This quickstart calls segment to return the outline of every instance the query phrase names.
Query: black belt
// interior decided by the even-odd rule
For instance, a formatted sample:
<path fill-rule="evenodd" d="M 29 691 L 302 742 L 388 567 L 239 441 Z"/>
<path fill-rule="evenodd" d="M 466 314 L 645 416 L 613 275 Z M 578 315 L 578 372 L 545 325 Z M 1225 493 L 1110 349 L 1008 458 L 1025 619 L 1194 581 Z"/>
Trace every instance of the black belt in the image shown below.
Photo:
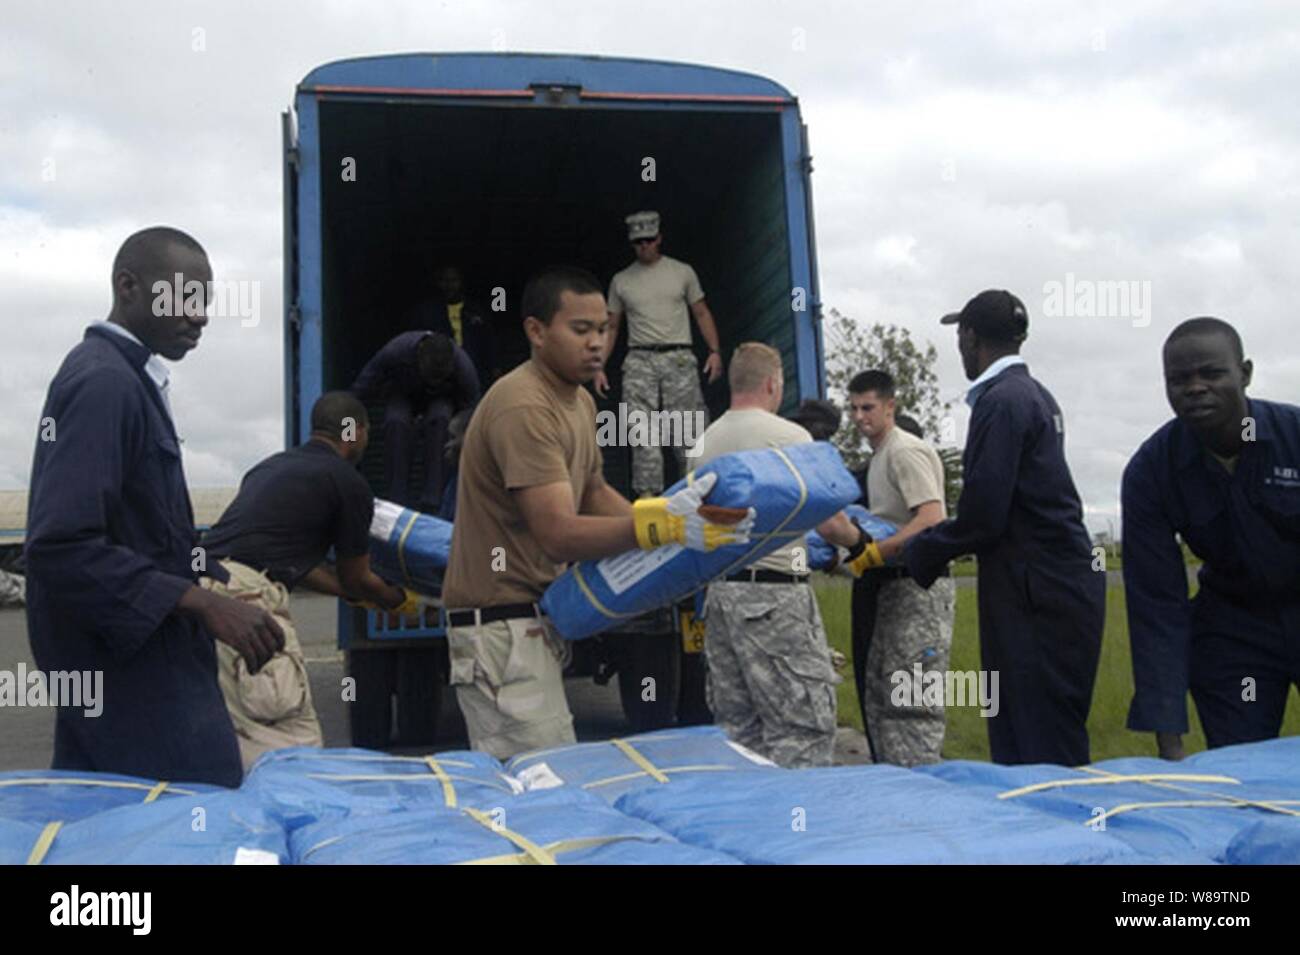
<path fill-rule="evenodd" d="M 767 570 L 747 570 L 726 576 L 726 581 L 731 582 L 778 583 L 790 584 L 805 583 L 808 579 L 807 575 L 796 575 Z"/>
<path fill-rule="evenodd" d="M 666 352 L 680 350 L 689 350 L 693 348 L 690 344 L 660 344 L 658 345 L 651 345 L 629 346 L 629 350 L 645 350 L 655 352 Z"/>
<path fill-rule="evenodd" d="M 530 603 L 517 603 L 483 608 L 478 611 L 478 621 L 483 623 L 522 618 L 536 618 L 541 614 L 537 605 Z M 450 611 L 447 614 L 448 625 L 456 627 L 471 626 L 475 625 L 475 609 Z"/>

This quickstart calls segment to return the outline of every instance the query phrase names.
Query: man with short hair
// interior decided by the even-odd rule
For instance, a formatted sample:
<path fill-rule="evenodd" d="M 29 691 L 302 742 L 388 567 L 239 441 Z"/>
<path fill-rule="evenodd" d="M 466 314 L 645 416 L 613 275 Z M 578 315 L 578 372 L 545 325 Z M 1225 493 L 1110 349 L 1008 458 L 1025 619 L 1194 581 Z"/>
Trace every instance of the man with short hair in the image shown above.
<path fill-rule="evenodd" d="M 1027 336 L 1028 318 L 1023 302 L 1006 290 L 986 290 L 940 322 L 958 325 L 958 346 L 967 378 L 973 382 L 965 398 L 973 409 L 963 459 L 963 486 L 955 517 L 927 529 L 906 543 L 902 557 L 914 581 L 928 588 L 955 557 L 972 552 L 978 556 L 978 603 L 982 667 L 999 675 L 998 709 L 987 720 L 992 761 L 1005 764 L 1046 762 L 1075 766 L 1090 762 L 1087 720 L 1100 654 L 1106 599 L 1105 572 L 1093 570 L 1090 538 L 1082 520 L 1082 506 L 1064 455 L 1064 423 L 1057 401 L 1030 373 L 1018 350 Z"/>
<path fill-rule="evenodd" d="M 836 727 L 836 676 L 815 593 L 807 582 L 806 555 L 799 544 L 790 544 L 721 581 L 709 585 L 704 608 L 708 703 L 717 723 L 731 739 L 788 768 L 831 765 Z M 735 350 L 729 370 L 731 408 L 707 429 L 697 444 L 697 468 L 722 455 L 741 451 L 811 442 L 808 430 L 775 414 L 783 399 L 784 373 L 780 353 L 763 343 L 745 342 Z M 832 544 L 853 548 L 849 567 L 860 573 L 854 562 L 865 548 L 862 532 L 841 512 L 818 526 L 817 531 Z"/>
<path fill-rule="evenodd" d="M 622 395 L 631 421 L 635 412 L 647 420 L 661 410 L 702 416 L 707 414 L 691 339 L 690 320 L 692 316 L 711 352 L 702 367 L 711 384 L 721 376 L 722 364 L 717 328 L 694 268 L 661 252 L 663 238 L 658 212 L 644 211 L 627 216 L 628 235 L 637 260 L 615 275 L 610 285 L 608 303 L 610 322 L 605 358 L 613 351 L 624 314 L 628 324 L 628 351 L 623 363 Z M 662 448 L 654 443 L 632 447 L 632 489 L 635 497 L 659 494 L 664 485 Z M 680 445 L 672 448 L 681 476 L 687 472 L 686 448 Z M 605 396 L 609 383 L 602 370 L 593 380 L 597 395 Z"/>
<path fill-rule="evenodd" d="M 1198 317 L 1179 324 L 1164 342 L 1163 359 L 1166 394 L 1175 417 L 1146 440 L 1128 462 L 1122 484 L 1124 576 L 1135 689 L 1127 724 L 1131 730 L 1155 732 L 1160 756 L 1174 760 L 1182 757 L 1182 736 L 1188 729 L 1186 697 L 1189 688 L 1210 748 L 1277 737 L 1291 685 L 1300 685 L 1300 406 L 1246 397 L 1253 370 L 1235 328 L 1218 318 Z M 1196 597 L 1189 599 L 1186 567 L 1179 538 L 1202 560 Z"/>
<path fill-rule="evenodd" d="M 450 420 L 455 414 L 476 404 L 481 393 L 478 375 L 467 353 L 442 332 L 410 331 L 395 336 L 366 363 L 350 390 L 365 403 L 381 397 L 386 400 L 384 420 L 384 463 L 386 495 L 391 500 L 429 514 L 438 514 L 444 485 L 444 449 Z M 417 418 L 424 441 L 425 481 L 418 499 L 413 499 L 408 489 Z"/>
<path fill-rule="evenodd" d="M 520 303 L 532 357 L 493 384 L 470 420 L 460 457 L 455 526 L 442 596 L 447 612 L 451 677 L 473 748 L 503 759 L 524 751 L 572 743 L 575 739 L 561 675 L 568 648 L 536 606 L 544 591 L 569 562 L 676 544 L 700 550 L 747 541 L 754 513 L 702 504 L 717 479 L 710 475 L 670 497 L 646 498 L 631 504 L 604 481 L 596 435 L 594 399 L 584 387 L 603 367 L 609 318 L 599 284 L 587 271 L 570 268 L 551 268 L 530 279 Z"/>
<path fill-rule="evenodd" d="M 205 251 L 191 236 L 172 228 L 154 227 L 132 234 L 119 249 L 112 266 L 113 305 L 106 321 L 93 324 L 65 359 L 49 387 L 32 468 L 25 548 L 29 637 L 35 661 L 43 671 L 91 671 L 103 673 L 101 714 L 61 705 L 55 719 L 53 768 L 118 773 L 156 779 L 238 786 L 242 778 L 239 749 L 218 683 L 214 640 L 229 645 L 255 673 L 284 645 L 281 628 L 265 610 L 212 594 L 199 585 L 198 539 L 169 400 L 170 373 L 158 356 L 177 362 L 196 347 L 207 322 L 206 307 L 212 272 Z M 220 567 L 207 567 L 207 574 L 224 575 Z"/>
<path fill-rule="evenodd" d="M 204 579 L 204 586 L 217 593 L 256 605 L 274 616 L 285 636 L 284 649 L 256 674 L 249 672 L 235 652 L 218 646 L 220 684 L 239 739 L 245 770 L 265 751 L 292 746 L 323 746 L 321 729 L 312 700 L 305 660 L 289 610 L 289 594 L 297 585 L 401 613 L 417 612 L 416 596 L 381 579 L 370 569 L 369 534 L 374 505 L 373 493 L 357 468 L 369 441 L 369 419 L 364 405 L 348 391 L 334 391 L 317 398 L 311 413 L 311 434 L 305 444 L 274 454 L 257 464 L 244 477 L 236 496 L 202 541 L 208 561 L 218 561 L 230 578 L 224 583 Z M 337 569 L 325 563 L 332 548 Z"/>
<path fill-rule="evenodd" d="M 905 566 L 888 564 L 866 571 L 855 584 L 875 596 L 870 619 L 859 619 L 860 606 L 853 606 L 855 673 L 862 672 L 859 690 L 867 738 L 875 761 L 910 767 L 940 761 L 945 727 L 944 701 L 912 704 L 913 693 L 902 707 L 892 697 L 903 673 L 908 687 L 918 674 L 945 674 L 950 656 L 956 588 L 945 566 L 932 586 L 925 589 L 912 580 Z M 898 556 L 907 540 L 946 519 L 943 464 L 931 445 L 896 425 L 895 379 L 883 370 L 860 371 L 849 383 L 851 417 L 874 451 L 866 477 L 871 512 L 895 525 L 896 534 L 879 542 L 879 552 L 887 562 Z"/>

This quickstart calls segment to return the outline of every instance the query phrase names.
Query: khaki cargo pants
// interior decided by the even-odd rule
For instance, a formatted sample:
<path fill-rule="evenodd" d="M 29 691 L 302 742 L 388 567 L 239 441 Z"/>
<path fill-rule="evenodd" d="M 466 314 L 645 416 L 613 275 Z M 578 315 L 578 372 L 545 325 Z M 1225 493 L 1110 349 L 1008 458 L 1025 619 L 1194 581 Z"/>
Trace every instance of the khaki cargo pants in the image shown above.
<path fill-rule="evenodd" d="M 323 746 L 322 730 L 313 704 L 304 656 L 289 611 L 289 596 L 284 586 L 272 581 L 259 571 L 232 560 L 219 561 L 231 576 L 226 585 L 207 577 L 200 578 L 201 586 L 216 594 L 249 603 L 271 614 L 284 633 L 285 647 L 255 674 L 250 674 L 242 657 L 226 643 L 216 642 L 219 683 L 236 731 L 244 770 L 248 769 L 265 751 L 296 746 Z"/>
<path fill-rule="evenodd" d="M 451 682 L 467 727 L 471 748 L 503 760 L 522 752 L 570 744 L 577 741 L 561 675 L 570 650 L 544 617 L 510 619 L 448 629 Z"/>

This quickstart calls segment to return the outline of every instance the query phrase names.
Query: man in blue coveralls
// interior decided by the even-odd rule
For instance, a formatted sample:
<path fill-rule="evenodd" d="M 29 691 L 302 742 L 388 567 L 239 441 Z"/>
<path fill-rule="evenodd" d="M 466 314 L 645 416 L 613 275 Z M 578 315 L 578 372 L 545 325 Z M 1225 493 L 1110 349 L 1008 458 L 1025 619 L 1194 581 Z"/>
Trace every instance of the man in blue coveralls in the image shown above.
<path fill-rule="evenodd" d="M 192 237 L 171 228 L 154 227 L 130 236 L 118 251 L 112 267 L 113 304 L 107 320 L 92 325 L 64 361 L 49 388 L 32 468 L 26 542 L 28 630 L 34 657 L 42 671 L 102 671 L 104 703 L 99 715 L 63 705 L 56 714 L 53 767 L 238 786 L 242 777 L 239 747 L 218 683 L 214 638 L 236 648 L 254 673 L 283 646 L 283 632 L 267 612 L 200 588 L 195 548 L 198 541 L 168 396 L 169 372 L 157 355 L 177 362 L 196 346 L 206 322 L 206 294 L 212 275 L 205 252 Z M 215 563 L 207 569 L 215 576 L 224 572 Z"/>
<path fill-rule="evenodd" d="M 1086 722 L 1099 660 L 1106 596 L 1105 573 L 1093 570 L 1090 540 L 1082 519 L 1082 505 L 1065 459 L 1063 417 L 1054 397 L 1030 375 L 1018 349 L 1027 336 L 1028 316 L 1022 302 L 1006 290 L 986 290 L 968 302 L 961 312 L 943 316 L 942 324 L 958 324 L 958 345 L 967 378 L 973 382 L 965 398 L 973 410 L 963 460 L 963 486 L 955 517 L 928 529 L 905 544 L 903 559 L 914 581 L 928 588 L 954 557 L 972 552 L 978 556 L 978 609 L 982 667 L 999 673 L 999 708 L 988 720 L 992 761 L 1009 765 L 1041 762 L 1077 765 L 1090 762 Z"/>
<path fill-rule="evenodd" d="M 1125 469 L 1122 486 L 1124 568 L 1135 690 L 1127 726 L 1134 731 L 1155 731 L 1160 756 L 1171 760 L 1182 757 L 1182 735 L 1188 729 L 1186 695 L 1190 688 L 1210 748 L 1278 736 L 1291 684 L 1300 684 L 1300 407 L 1246 397 L 1253 370 L 1236 329 L 1217 318 L 1199 317 L 1183 322 L 1172 331 L 1162 348 L 1166 395 L 1176 416 L 1143 443 Z M 1202 560 L 1197 597 L 1189 600 L 1186 564 L 1175 534 Z"/>

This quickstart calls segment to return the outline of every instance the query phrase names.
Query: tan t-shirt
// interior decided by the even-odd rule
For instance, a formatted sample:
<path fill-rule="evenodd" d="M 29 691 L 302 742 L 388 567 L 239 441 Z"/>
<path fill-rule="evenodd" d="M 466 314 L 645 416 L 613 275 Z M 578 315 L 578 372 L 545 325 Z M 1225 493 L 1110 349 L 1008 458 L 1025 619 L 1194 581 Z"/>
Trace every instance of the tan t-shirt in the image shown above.
<path fill-rule="evenodd" d="M 611 282 L 607 302 L 608 312 L 626 315 L 630 346 L 674 344 L 691 345 L 690 317 L 688 308 L 705 297 L 694 269 L 690 265 L 667 256 L 661 256 L 653 265 L 647 266 L 637 261 L 616 274 Z"/>
<path fill-rule="evenodd" d="M 527 527 L 513 490 L 568 480 L 577 506 L 581 503 L 590 480 L 601 472 L 602 461 L 596 438 L 594 399 L 586 389 L 566 384 L 537 359 L 526 362 L 493 384 L 475 411 L 466 434 L 460 458 L 456 513 L 449 561 L 443 588 L 444 605 L 450 609 L 475 608 L 534 601 L 566 567 L 549 560 Z"/>
<path fill-rule="evenodd" d="M 913 518 L 913 509 L 929 501 L 938 501 L 944 508 L 945 494 L 944 468 L 937 452 L 925 441 L 895 426 L 890 431 L 881 445 L 874 449 L 867 475 L 868 498 L 871 512 L 901 527 Z"/>
<path fill-rule="evenodd" d="M 699 457 L 687 459 L 689 467 L 698 467 L 717 457 L 739 451 L 779 447 L 812 442 L 810 432 L 801 426 L 761 409 L 740 410 L 729 410 L 708 427 L 697 443 L 700 453 Z M 806 555 L 801 544 L 795 543 L 782 548 L 752 564 L 753 568 L 771 570 L 786 574 L 807 572 Z M 796 565 L 796 550 L 801 554 Z"/>

